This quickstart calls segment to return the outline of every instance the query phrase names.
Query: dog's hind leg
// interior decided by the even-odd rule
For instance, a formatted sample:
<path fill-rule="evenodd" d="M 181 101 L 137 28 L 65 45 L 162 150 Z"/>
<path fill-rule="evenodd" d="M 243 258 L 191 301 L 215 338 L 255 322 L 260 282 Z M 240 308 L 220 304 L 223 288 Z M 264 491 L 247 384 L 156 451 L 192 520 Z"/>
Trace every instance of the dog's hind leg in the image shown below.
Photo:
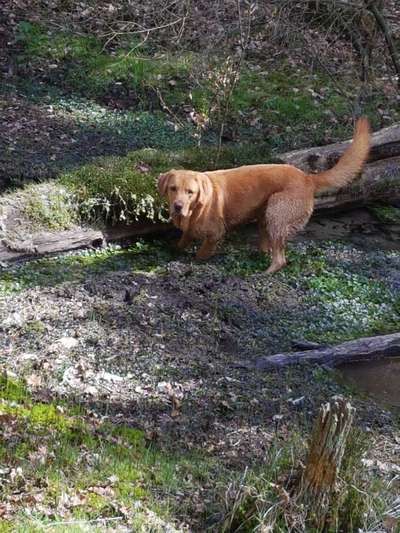
<path fill-rule="evenodd" d="M 272 195 L 268 202 L 265 214 L 267 232 L 271 243 L 272 255 L 272 260 L 267 272 L 271 274 L 276 272 L 286 265 L 285 248 L 287 240 L 305 226 L 313 212 L 314 200 L 312 192 L 307 190 L 297 190 L 283 191 Z"/>
<path fill-rule="evenodd" d="M 271 253 L 271 243 L 269 235 L 267 230 L 265 217 L 263 216 L 259 219 L 258 223 L 259 237 L 259 247 L 261 251 L 267 253 Z"/>

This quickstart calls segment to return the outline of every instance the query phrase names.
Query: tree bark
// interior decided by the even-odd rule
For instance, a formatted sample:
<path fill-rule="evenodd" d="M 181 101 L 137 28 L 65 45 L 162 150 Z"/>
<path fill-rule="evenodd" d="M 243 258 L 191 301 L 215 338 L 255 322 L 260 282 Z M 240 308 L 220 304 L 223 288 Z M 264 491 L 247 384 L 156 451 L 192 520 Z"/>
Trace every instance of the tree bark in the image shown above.
<path fill-rule="evenodd" d="M 256 369 L 269 371 L 274 370 L 281 369 L 288 366 L 309 363 L 317 365 L 326 365 L 331 367 L 335 367 L 345 363 L 382 359 L 386 357 L 400 357 L 400 332 L 388 335 L 362 338 L 353 341 L 349 341 L 335 346 L 323 347 L 316 349 L 289 353 L 281 353 L 257 358 L 254 365 Z"/>
<path fill-rule="evenodd" d="M 277 156 L 278 162 L 290 164 L 295 166 L 306 172 L 320 172 L 332 167 L 336 163 L 343 152 L 350 144 L 351 140 L 341 142 L 319 147 L 315 147 L 287 152 Z M 371 150 L 368 162 L 372 162 L 393 157 L 400 156 L 400 123 L 383 129 L 371 135 Z"/>
<path fill-rule="evenodd" d="M 321 406 L 318 417 L 315 424 L 310 443 L 308 456 L 300 483 L 298 496 L 307 511 L 308 521 L 320 530 L 326 525 L 329 514 L 330 505 L 334 496 L 347 439 L 353 420 L 355 409 L 341 397 L 333 397 L 331 401 Z"/>
<path fill-rule="evenodd" d="M 347 208 L 357 205 L 363 205 L 376 201 L 389 201 L 400 198 L 400 125 L 398 124 L 379 131 L 372 135 L 371 151 L 369 158 L 360 178 L 355 180 L 347 187 L 340 189 L 332 189 L 317 194 L 315 208 L 319 210 L 341 207 Z M 334 166 L 344 151 L 350 145 L 349 141 L 329 145 L 288 152 L 278 156 L 278 162 L 290 164 L 299 168 L 308 173 L 314 173 L 326 170 Z"/>
<path fill-rule="evenodd" d="M 365 205 L 369 203 L 380 201 L 385 201 L 389 202 L 394 200 L 400 198 L 400 157 L 394 157 L 377 161 L 366 166 L 360 178 L 355 180 L 352 184 L 341 189 L 330 189 L 316 195 L 315 208 L 319 210 L 335 208 L 344 208 Z"/>

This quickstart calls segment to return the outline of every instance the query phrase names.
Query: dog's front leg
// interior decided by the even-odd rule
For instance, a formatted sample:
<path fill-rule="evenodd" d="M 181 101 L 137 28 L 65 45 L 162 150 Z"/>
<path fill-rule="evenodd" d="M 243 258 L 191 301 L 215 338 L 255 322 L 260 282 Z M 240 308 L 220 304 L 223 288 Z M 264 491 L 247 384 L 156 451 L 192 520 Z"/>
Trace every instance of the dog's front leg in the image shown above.
<path fill-rule="evenodd" d="M 212 256 L 215 252 L 218 244 L 218 240 L 210 239 L 211 238 L 206 238 L 203 242 L 196 255 L 196 259 L 201 260 L 206 260 Z"/>
<path fill-rule="evenodd" d="M 193 241 L 194 240 L 188 232 L 184 232 L 181 237 L 177 244 L 177 246 L 179 250 L 183 250 L 189 246 Z"/>

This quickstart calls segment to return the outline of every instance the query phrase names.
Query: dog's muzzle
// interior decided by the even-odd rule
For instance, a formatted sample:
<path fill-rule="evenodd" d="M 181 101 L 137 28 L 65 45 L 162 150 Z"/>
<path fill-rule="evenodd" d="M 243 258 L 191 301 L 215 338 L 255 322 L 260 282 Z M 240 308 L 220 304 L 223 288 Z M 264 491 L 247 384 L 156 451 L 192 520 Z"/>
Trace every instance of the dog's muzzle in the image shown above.
<path fill-rule="evenodd" d="M 183 204 L 179 202 L 175 202 L 173 206 L 175 214 L 182 214 Z"/>

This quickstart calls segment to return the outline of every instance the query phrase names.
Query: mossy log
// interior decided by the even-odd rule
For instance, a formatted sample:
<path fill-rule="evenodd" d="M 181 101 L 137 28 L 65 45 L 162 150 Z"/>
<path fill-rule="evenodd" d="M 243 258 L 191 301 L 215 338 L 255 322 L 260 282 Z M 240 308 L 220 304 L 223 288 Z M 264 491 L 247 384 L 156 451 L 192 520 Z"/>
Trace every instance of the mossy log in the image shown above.
<path fill-rule="evenodd" d="M 349 341 L 335 346 L 324 346 L 320 348 L 295 352 L 280 353 L 268 356 L 262 356 L 256 359 L 255 364 L 256 369 L 269 371 L 283 368 L 289 366 L 307 363 L 317 365 L 323 365 L 331 367 L 335 367 L 345 363 L 373 360 L 381 359 L 385 357 L 393 357 L 400 356 L 400 333 L 395 333 L 387 335 L 361 338 L 353 341 Z"/>
<path fill-rule="evenodd" d="M 307 512 L 308 520 L 320 530 L 326 525 L 332 501 L 336 492 L 338 479 L 347 439 L 352 423 L 355 410 L 348 401 L 340 397 L 333 397 L 331 401 L 321 406 L 311 438 L 307 460 L 298 488 L 298 501 L 302 503 Z"/>
<path fill-rule="evenodd" d="M 351 207 L 357 205 L 363 205 L 376 201 L 390 201 L 400 198 L 400 125 L 397 124 L 374 133 L 372 137 L 370 156 L 361 176 L 348 186 L 340 190 L 334 189 L 318 194 L 315 206 L 317 210 Z M 334 166 L 351 141 L 347 141 L 319 147 L 314 147 L 285 153 L 278 156 L 278 162 L 291 164 L 308 173 L 314 173 L 326 170 Z"/>
<path fill-rule="evenodd" d="M 161 223 L 157 224 L 149 222 L 143 222 L 100 230 L 79 227 L 64 231 L 54 233 L 48 232 L 42 232 L 34 235 L 23 240 L 6 238 L 0 240 L 0 262 L 9 263 L 36 258 L 68 251 L 86 248 L 98 248 L 110 243 L 125 240 L 135 239 L 139 236 L 153 233 L 153 234 L 171 229 L 170 225 Z"/>

